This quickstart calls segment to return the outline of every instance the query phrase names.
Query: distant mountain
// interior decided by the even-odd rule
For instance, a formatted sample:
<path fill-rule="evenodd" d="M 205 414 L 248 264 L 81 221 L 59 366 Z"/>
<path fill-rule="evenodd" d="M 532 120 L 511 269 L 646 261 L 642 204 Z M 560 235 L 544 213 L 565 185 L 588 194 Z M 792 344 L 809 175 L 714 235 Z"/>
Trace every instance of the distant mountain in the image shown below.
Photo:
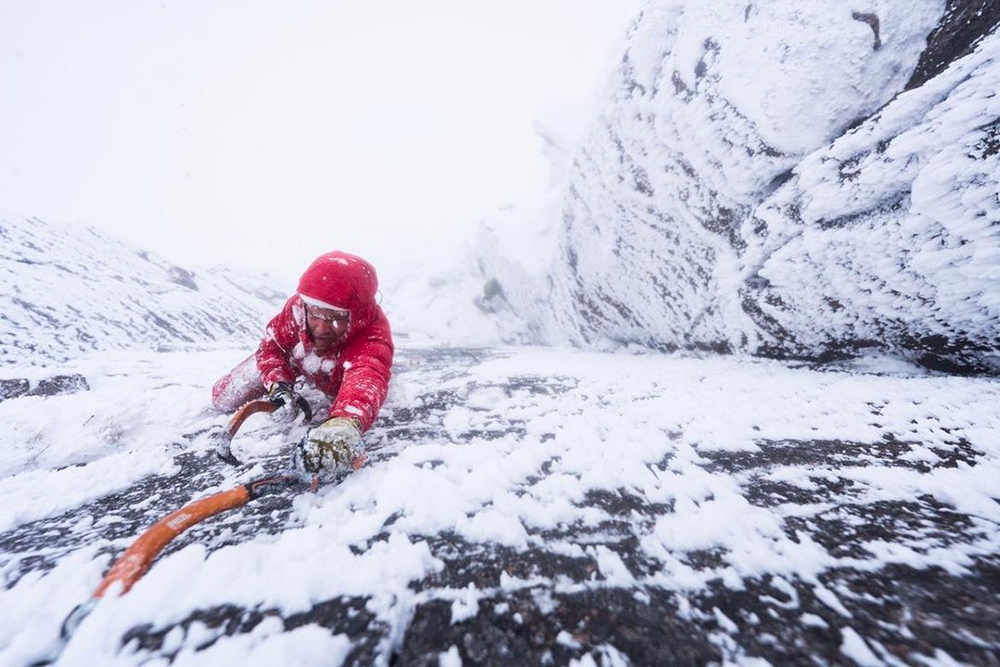
<path fill-rule="evenodd" d="M 262 333 L 263 326 L 287 296 L 274 288 L 275 281 L 266 275 L 253 275 L 222 267 L 200 274 L 90 228 L 60 225 L 17 215 L 0 213 L 0 365 L 44 365 L 61 362 L 90 351 L 140 346 L 148 348 L 239 342 L 253 343 Z"/>
<path fill-rule="evenodd" d="M 635 343 L 659 349 L 701 349 L 823 361 L 876 351 L 898 353 L 940 370 L 1000 372 L 1000 96 L 1000 4 L 991 1 L 887 0 L 857 12 L 839 3 L 781 3 L 650 0 L 632 27 L 619 66 L 600 104 L 600 114 L 574 153 L 555 216 L 543 210 L 517 234 L 509 229 L 519 216 L 507 215 L 503 227 L 487 222 L 481 251 L 486 304 L 503 318 L 524 317 L 528 324 L 508 328 L 518 339 L 569 340 L 590 345 Z M 543 261 L 519 262 L 526 245 L 549 250 Z M 553 242 L 532 238 L 548 228 Z"/>

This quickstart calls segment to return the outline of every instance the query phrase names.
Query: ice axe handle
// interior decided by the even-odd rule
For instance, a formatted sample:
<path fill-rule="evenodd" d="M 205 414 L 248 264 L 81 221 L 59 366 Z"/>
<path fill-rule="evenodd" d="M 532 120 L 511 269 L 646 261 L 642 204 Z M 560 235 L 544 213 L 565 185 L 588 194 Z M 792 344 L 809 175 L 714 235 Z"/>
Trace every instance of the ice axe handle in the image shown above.
<path fill-rule="evenodd" d="M 217 448 L 217 456 L 226 463 L 235 466 L 241 465 L 240 461 L 234 456 L 231 450 L 231 442 L 245 421 L 252 415 L 260 412 L 267 413 L 274 413 L 282 404 L 266 398 L 247 402 L 236 411 L 231 417 L 225 431 L 221 436 Z M 295 396 L 295 403 L 304 416 L 307 423 L 311 421 L 313 414 L 309 404 L 303 396 Z"/>
<path fill-rule="evenodd" d="M 226 428 L 218 437 L 216 452 L 219 459 L 228 464 L 234 466 L 243 465 L 234 455 L 231 449 L 231 442 L 242 425 L 250 416 L 259 412 L 271 413 L 277 409 L 278 405 L 268 399 L 260 399 L 247 402 L 242 406 L 231 416 Z"/>
<path fill-rule="evenodd" d="M 269 399 L 258 399 L 246 403 L 242 406 L 231 416 L 226 429 L 226 434 L 230 440 L 234 437 L 245 421 L 252 415 L 260 412 L 269 413 L 276 411 L 279 406 Z"/>

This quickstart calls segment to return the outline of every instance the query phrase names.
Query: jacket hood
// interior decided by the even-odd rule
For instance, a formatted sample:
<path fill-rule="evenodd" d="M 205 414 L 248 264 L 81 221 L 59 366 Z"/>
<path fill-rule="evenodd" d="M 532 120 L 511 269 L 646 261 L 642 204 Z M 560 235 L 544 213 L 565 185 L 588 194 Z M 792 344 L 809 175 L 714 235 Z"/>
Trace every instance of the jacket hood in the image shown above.
<path fill-rule="evenodd" d="M 378 286 L 377 276 L 374 267 L 364 259 L 345 252 L 333 251 L 320 256 L 307 268 L 300 278 L 297 291 L 299 295 L 310 302 L 335 308 L 344 309 L 351 311 L 352 329 L 366 326 L 374 316 Z"/>

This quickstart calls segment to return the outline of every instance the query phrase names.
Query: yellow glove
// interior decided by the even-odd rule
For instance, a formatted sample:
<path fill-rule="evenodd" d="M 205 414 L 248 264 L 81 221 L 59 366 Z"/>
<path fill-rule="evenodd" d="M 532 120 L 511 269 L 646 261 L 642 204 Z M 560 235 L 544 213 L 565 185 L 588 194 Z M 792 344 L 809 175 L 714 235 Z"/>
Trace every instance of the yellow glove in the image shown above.
<path fill-rule="evenodd" d="M 301 466 L 305 471 L 314 473 L 325 472 L 334 472 L 349 469 L 354 461 L 363 453 L 360 430 L 358 421 L 352 418 L 334 417 L 312 429 L 301 446 L 300 460 Z"/>

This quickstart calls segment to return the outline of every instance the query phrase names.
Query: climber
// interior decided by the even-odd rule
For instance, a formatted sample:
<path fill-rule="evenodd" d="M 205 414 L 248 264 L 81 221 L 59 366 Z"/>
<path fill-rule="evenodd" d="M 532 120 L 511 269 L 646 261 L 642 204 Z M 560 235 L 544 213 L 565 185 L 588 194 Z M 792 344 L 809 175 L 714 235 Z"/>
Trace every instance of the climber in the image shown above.
<path fill-rule="evenodd" d="M 311 430 L 295 452 L 294 465 L 308 472 L 329 473 L 345 469 L 363 454 L 361 436 L 374 422 L 386 397 L 394 349 L 389 323 L 376 300 L 378 284 L 374 267 L 360 257 L 334 250 L 318 257 L 301 276 L 297 291 L 268 324 L 257 351 L 216 382 L 212 390 L 212 403 L 217 410 L 232 412 L 248 401 L 267 396 L 282 408 L 278 413 L 291 420 L 297 416 L 295 382 L 298 377 L 326 395 L 331 402 L 328 419 Z"/>

